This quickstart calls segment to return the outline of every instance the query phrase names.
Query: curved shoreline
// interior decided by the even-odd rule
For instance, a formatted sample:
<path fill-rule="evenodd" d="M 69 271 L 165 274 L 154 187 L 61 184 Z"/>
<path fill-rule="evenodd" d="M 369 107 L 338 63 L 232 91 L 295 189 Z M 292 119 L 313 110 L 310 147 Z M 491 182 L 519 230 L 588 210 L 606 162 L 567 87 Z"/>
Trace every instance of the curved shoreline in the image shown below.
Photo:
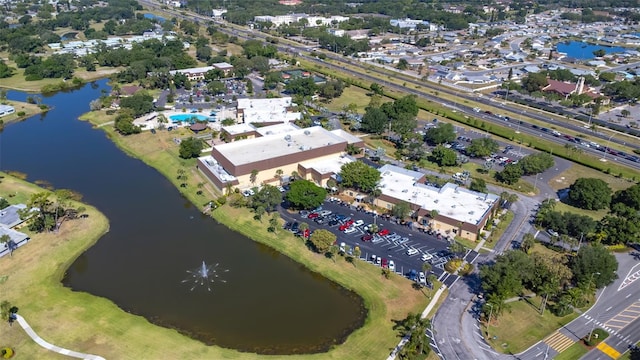
<path fill-rule="evenodd" d="M 321 255 L 313 253 L 301 242 L 290 233 L 267 233 L 266 228 L 256 232 L 255 221 L 248 209 L 234 209 L 227 205 L 219 208 L 212 214 L 214 219 L 232 230 L 270 247 L 306 267 L 310 270 L 334 282 L 347 290 L 352 291 L 361 298 L 367 313 L 361 326 L 348 334 L 341 344 L 333 346 L 328 352 L 312 354 L 282 355 L 286 358 L 299 357 L 310 359 L 319 356 L 323 359 L 365 359 L 385 356 L 397 343 L 397 336 L 393 328 L 393 320 L 404 318 L 408 312 L 421 312 L 428 303 L 427 295 L 414 290 L 406 279 L 398 276 L 387 280 L 382 277 L 378 268 L 361 262 L 356 266 L 349 264 L 345 261 L 332 262 Z M 179 168 L 191 173 L 190 180 L 196 182 L 203 179 L 193 179 L 198 172 L 194 169 L 195 163 L 177 158 L 176 148 L 142 149 L 141 143 L 159 141 L 160 136 L 142 133 L 127 137 L 119 135 L 111 126 L 100 127 L 120 150 L 154 168 L 165 176 L 183 196 L 199 208 L 207 197 L 197 196 L 194 190 L 195 186 L 181 187 L 172 174 Z M 92 116 L 80 116 L 94 124 L 100 121 L 100 113 L 93 113 Z M 157 158 L 158 153 L 164 153 L 161 163 Z M 252 354 L 260 359 L 263 355 Z M 171 137 L 180 135 L 174 132 Z M 271 357 L 275 355 L 264 355 Z"/>

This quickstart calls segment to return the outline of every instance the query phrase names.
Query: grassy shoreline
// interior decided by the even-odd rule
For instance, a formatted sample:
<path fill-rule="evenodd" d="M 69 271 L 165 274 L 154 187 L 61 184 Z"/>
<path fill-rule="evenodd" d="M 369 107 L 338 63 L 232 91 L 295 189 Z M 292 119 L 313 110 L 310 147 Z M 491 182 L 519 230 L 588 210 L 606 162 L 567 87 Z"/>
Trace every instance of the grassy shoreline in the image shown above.
<path fill-rule="evenodd" d="M 43 113 L 49 110 L 48 108 L 42 110 L 37 104 L 33 104 L 25 102 L 11 100 L 2 101 L 4 105 L 9 105 L 14 107 L 15 111 L 14 113 L 1 117 L 0 118 L 1 122 L 0 124 L 0 128 L 9 124 L 16 122 L 21 121 L 30 117 L 38 114 Z M 22 112 L 24 112 L 24 115 L 17 115 Z"/>
<path fill-rule="evenodd" d="M 81 321 L 83 331 L 59 332 L 55 326 L 48 326 L 40 335 L 57 345 L 84 352 L 98 354 L 107 358 L 143 359 L 148 358 L 171 358 L 298 359 L 365 359 L 382 357 L 389 353 L 399 340 L 393 328 L 394 320 L 401 320 L 410 312 L 422 312 L 433 295 L 433 291 L 418 291 L 412 288 L 411 283 L 402 277 L 393 275 L 388 280 L 383 277 L 379 268 L 359 261 L 355 266 L 340 258 L 335 262 L 308 250 L 301 241 L 288 232 L 268 233 L 265 227 L 257 226 L 252 214 L 246 209 L 237 209 L 224 206 L 214 211 L 213 216 L 215 220 L 248 237 L 271 247 L 301 264 L 361 296 L 368 311 L 364 325 L 348 336 L 344 343 L 336 346 L 328 352 L 319 354 L 274 356 L 242 353 L 235 350 L 205 345 L 169 329 L 153 325 L 144 318 L 125 313 L 108 300 L 87 294 L 75 293 L 62 287 L 59 281 L 67 266 L 103 234 L 95 235 L 95 239 L 73 255 L 58 263 L 56 273 L 46 275 L 50 282 L 47 286 L 61 288 L 67 295 L 48 305 L 49 310 L 60 302 L 66 305 L 82 302 L 82 306 L 91 308 L 88 318 Z M 172 139 L 189 135 L 188 130 L 182 129 L 171 132 L 159 132 L 155 135 L 146 132 L 132 136 L 124 137 L 115 132 L 111 125 L 100 127 L 119 148 L 129 155 L 136 158 L 155 168 L 172 182 L 181 193 L 199 208 L 217 195 L 208 184 L 203 187 L 205 194 L 198 195 L 196 185 L 204 180 L 194 166 L 194 160 L 183 160 L 178 157 L 178 147 Z M 17 351 L 24 347 L 28 353 L 42 353 L 36 344 L 27 339 L 18 342 Z M 33 328 L 40 333 L 42 324 L 37 323 L 43 313 L 20 311 L 30 321 L 37 321 Z M 105 122 L 102 115 L 95 113 L 81 117 L 95 125 Z M 186 188 L 179 185 L 185 180 L 178 180 L 175 175 L 178 169 L 184 170 L 189 176 Z M 56 310 L 56 320 L 74 323 L 76 319 L 65 312 L 64 318 Z M 137 330 L 123 329 L 121 323 L 131 324 Z M 45 354 L 51 358 L 57 358 L 55 354 Z M 118 349 L 126 349 L 126 354 L 121 353 Z M 101 341 L 90 341 L 98 337 Z M 39 355 L 34 357 L 47 358 Z"/>

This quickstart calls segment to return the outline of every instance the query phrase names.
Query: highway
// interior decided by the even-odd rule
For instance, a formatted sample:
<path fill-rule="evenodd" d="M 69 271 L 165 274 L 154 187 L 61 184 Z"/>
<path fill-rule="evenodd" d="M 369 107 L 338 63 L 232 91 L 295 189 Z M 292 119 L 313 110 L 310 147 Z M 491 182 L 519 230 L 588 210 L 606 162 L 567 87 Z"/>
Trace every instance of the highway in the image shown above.
<path fill-rule="evenodd" d="M 569 142 L 565 139 L 533 128 L 526 121 L 527 117 L 548 123 L 550 127 L 554 127 L 572 133 L 585 133 L 584 127 L 571 122 L 563 122 L 550 119 L 543 113 L 534 109 L 528 112 L 512 105 L 488 98 L 467 94 L 442 87 L 438 87 L 428 82 L 418 80 L 414 78 L 402 77 L 407 83 L 415 86 L 402 86 L 365 73 L 355 72 L 328 61 L 324 61 L 305 53 L 310 49 L 306 46 L 280 42 L 277 46 L 279 51 L 295 55 L 310 62 L 336 71 L 348 73 L 353 76 L 369 82 L 380 84 L 389 89 L 414 95 L 432 102 L 440 104 L 470 117 L 479 118 L 486 122 L 513 128 L 522 133 L 535 136 L 563 145 Z M 167 9 L 161 9 L 158 4 L 145 0 L 138 0 L 141 5 L 175 16 L 197 21 L 212 22 L 221 25 L 218 30 L 245 40 L 258 38 L 264 40 L 269 35 L 234 25 L 214 20 L 208 17 L 195 14 L 174 12 Z M 462 104 L 465 100 L 480 103 L 489 106 L 501 108 L 506 112 L 520 114 L 519 118 L 507 121 L 494 115 L 474 112 L 473 107 Z M 632 161 L 622 157 L 617 157 L 598 151 L 593 148 L 582 147 L 582 150 L 607 161 L 614 161 L 635 169 L 640 169 L 640 163 Z M 599 145 L 612 147 L 611 144 L 627 144 L 620 137 L 615 136 L 607 137 L 603 134 L 590 132 L 586 136 L 591 139 L 598 138 L 603 140 Z M 358 62 L 355 62 L 334 53 L 324 53 L 333 61 L 343 62 L 360 68 L 364 71 L 371 71 Z M 455 96 L 461 101 L 450 101 L 436 96 L 425 90 L 425 88 Z"/>

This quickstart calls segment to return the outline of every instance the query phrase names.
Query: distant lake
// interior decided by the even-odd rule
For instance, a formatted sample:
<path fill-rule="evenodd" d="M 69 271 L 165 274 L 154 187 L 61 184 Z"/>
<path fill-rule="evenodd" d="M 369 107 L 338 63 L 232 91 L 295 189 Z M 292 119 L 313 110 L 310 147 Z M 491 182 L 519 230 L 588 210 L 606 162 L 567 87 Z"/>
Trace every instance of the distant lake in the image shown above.
<path fill-rule="evenodd" d="M 608 54 L 617 53 L 621 53 L 626 51 L 626 49 L 622 47 L 607 46 L 590 44 L 585 42 L 570 41 L 572 42 L 564 42 L 557 44 L 557 51 L 565 54 L 569 57 L 585 60 L 595 59 L 593 52 L 602 49 Z"/>
<path fill-rule="evenodd" d="M 65 41 L 75 39 L 78 34 L 78 32 L 70 32 L 61 36 L 61 41 Z"/>
<path fill-rule="evenodd" d="M 147 19 L 156 20 L 161 23 L 165 21 L 166 21 L 166 19 L 160 16 L 155 15 L 150 13 L 146 13 L 142 16 Z"/>

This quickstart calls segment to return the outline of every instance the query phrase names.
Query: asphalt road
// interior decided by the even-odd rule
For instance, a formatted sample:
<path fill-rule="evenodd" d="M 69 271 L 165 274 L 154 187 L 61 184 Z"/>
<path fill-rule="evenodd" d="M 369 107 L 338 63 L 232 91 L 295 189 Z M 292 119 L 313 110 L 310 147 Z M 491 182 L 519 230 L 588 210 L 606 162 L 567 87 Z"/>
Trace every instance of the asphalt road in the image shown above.
<path fill-rule="evenodd" d="M 517 127 L 518 131 L 543 138 L 546 140 L 564 145 L 568 141 L 563 138 L 556 137 L 532 128 L 525 122 L 526 118 L 533 118 L 548 123 L 550 127 L 554 127 L 571 131 L 575 133 L 584 133 L 592 138 L 600 138 L 605 146 L 609 144 L 623 144 L 622 140 L 615 138 L 608 138 L 602 134 L 586 133 L 583 127 L 568 121 L 559 121 L 551 119 L 545 114 L 533 109 L 527 112 L 510 104 L 498 102 L 492 98 L 480 97 L 475 94 L 471 95 L 448 89 L 444 87 L 437 87 L 433 84 L 411 77 L 402 77 L 410 86 L 401 86 L 366 74 L 356 73 L 338 65 L 306 55 L 309 50 L 307 46 L 283 44 L 277 45 L 279 51 L 296 54 L 300 58 L 334 70 L 347 73 L 367 81 L 378 83 L 388 88 L 416 95 L 431 101 L 436 102 L 472 117 L 480 117 L 487 122 L 504 125 L 504 120 L 492 115 L 483 114 L 479 116 L 472 107 L 461 104 L 464 100 L 473 101 L 487 105 L 501 108 L 510 112 L 523 114 L 523 125 L 512 123 L 510 127 Z M 219 30 L 244 39 L 266 38 L 267 34 L 242 28 L 238 26 L 227 25 Z M 160 8 L 158 4 L 145 0 L 138 0 L 142 5 L 180 17 L 196 21 L 215 22 L 211 18 L 191 13 L 187 15 Z M 332 60 L 364 68 L 359 62 L 329 52 L 326 56 Z M 640 164 L 626 159 L 609 156 L 607 161 L 616 161 L 633 168 L 640 169 Z M 438 97 L 431 94 L 432 90 L 450 94 L 460 99 L 460 102 L 453 102 Z M 601 153 L 594 149 L 587 148 L 583 150 L 606 159 Z M 224 23 L 217 22 L 220 26 Z M 424 88 L 431 90 L 427 92 Z"/>

